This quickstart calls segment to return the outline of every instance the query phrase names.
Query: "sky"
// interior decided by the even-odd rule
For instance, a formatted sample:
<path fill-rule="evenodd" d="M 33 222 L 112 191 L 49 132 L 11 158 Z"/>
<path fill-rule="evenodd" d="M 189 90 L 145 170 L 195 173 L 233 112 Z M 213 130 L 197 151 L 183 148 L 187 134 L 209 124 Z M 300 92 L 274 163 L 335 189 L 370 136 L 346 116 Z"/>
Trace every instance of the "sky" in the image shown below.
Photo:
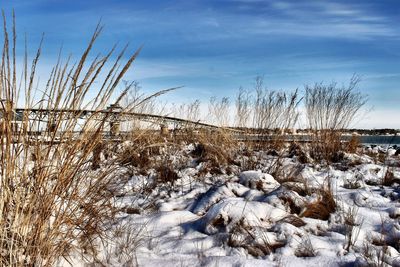
<path fill-rule="evenodd" d="M 37 45 L 43 32 L 45 36 L 42 59 L 43 69 L 55 62 L 60 47 L 74 55 L 82 53 L 99 20 L 105 29 L 95 48 L 99 52 L 105 51 L 115 43 L 122 45 L 128 42 L 132 51 L 143 45 L 142 50 L 131 71 L 127 73 L 125 80 L 137 80 L 145 91 L 152 92 L 171 87 L 185 86 L 167 97 L 167 101 L 186 102 L 198 99 L 205 102 L 212 96 L 221 97 L 230 96 L 232 103 L 240 85 L 251 90 L 256 76 L 263 76 L 267 89 L 292 91 L 297 88 L 302 91 L 305 85 L 311 85 L 317 82 L 347 84 L 354 73 L 362 77 L 357 89 L 368 96 L 367 112 L 352 126 L 362 128 L 400 128 L 400 27 L 400 2 L 396 0 L 382 0 L 378 1 L 358 0 L 327 1 L 321 0 L 222 0 L 218 1 L 202 0 L 151 0 L 143 1 L 121 0 L 1 0 L 0 6 L 8 15 L 15 8 L 18 32 L 27 34 L 29 43 L 33 48 Z"/>

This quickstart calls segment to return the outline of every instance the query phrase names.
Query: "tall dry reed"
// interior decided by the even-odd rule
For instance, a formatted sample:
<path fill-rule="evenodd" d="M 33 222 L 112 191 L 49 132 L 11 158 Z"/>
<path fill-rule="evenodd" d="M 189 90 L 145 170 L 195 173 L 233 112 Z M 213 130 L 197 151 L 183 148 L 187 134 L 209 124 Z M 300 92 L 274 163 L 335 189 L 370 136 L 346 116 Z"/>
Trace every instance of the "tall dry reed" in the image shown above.
<path fill-rule="evenodd" d="M 95 240 L 103 237 L 109 221 L 115 214 L 113 191 L 117 183 L 113 179 L 112 173 L 114 168 L 111 162 L 95 172 L 90 168 L 93 150 L 102 140 L 101 134 L 108 120 L 107 115 L 100 114 L 107 106 L 121 80 L 140 51 L 127 55 L 127 47 L 117 54 L 115 45 L 104 57 L 99 55 L 90 60 L 90 53 L 102 30 L 101 25 L 97 26 L 84 52 L 76 63 L 72 63 L 70 57 L 65 60 L 60 56 L 52 69 L 44 87 L 37 88 L 37 68 L 42 51 L 42 41 L 29 65 L 28 48 L 25 40 L 25 53 L 22 64 L 22 70 L 17 70 L 17 33 L 13 14 L 11 34 L 3 11 L 3 46 L 0 67 L 1 128 L 0 149 L 0 266 L 52 266 L 62 257 L 68 257 L 75 249 L 83 251 L 88 255 L 96 256 Z M 94 112 L 82 120 L 82 109 L 90 109 Z M 98 93 L 89 102 L 88 93 L 94 91 Z M 16 114 L 17 105 L 23 106 L 25 111 Z M 34 131 L 48 128 L 39 135 L 35 135 Z M 72 112 L 58 112 L 67 109 Z"/>
<path fill-rule="evenodd" d="M 344 129 L 348 127 L 359 113 L 361 108 L 365 105 L 367 100 L 366 96 L 357 91 L 356 88 L 360 80 L 358 76 L 353 76 L 348 86 L 339 86 L 335 83 L 328 84 L 318 83 L 313 86 L 305 86 L 305 100 L 306 116 L 309 127 L 312 132 L 312 153 L 315 159 L 324 159 L 329 161 L 334 160 L 338 153 L 342 148 L 341 137 Z"/>

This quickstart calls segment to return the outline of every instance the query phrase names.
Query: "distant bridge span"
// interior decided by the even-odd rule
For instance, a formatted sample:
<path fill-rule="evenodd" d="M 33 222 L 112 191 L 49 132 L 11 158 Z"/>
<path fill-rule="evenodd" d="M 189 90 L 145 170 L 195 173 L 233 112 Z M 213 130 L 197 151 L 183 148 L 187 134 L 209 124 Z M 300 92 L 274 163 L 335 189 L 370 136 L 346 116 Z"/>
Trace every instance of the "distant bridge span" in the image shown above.
<path fill-rule="evenodd" d="M 28 120 L 39 120 L 45 122 L 51 122 L 52 118 L 51 117 L 59 119 L 60 116 L 66 119 L 73 117 L 85 120 L 90 118 L 100 120 L 105 120 L 115 124 L 116 123 L 130 121 L 140 121 L 152 123 L 165 126 L 171 124 L 177 126 L 212 129 L 223 129 L 235 132 L 241 132 L 241 131 L 233 128 L 227 127 L 226 128 L 198 121 L 194 121 L 168 116 L 132 112 L 121 110 L 112 107 L 104 110 L 87 110 L 65 109 L 55 109 L 33 108 L 15 108 L 15 121 L 22 121 L 24 116 L 28 116 Z"/>
<path fill-rule="evenodd" d="M 109 123 L 110 128 L 108 136 L 116 136 L 120 131 L 119 126 L 119 122 L 140 121 L 152 123 L 166 129 L 168 125 L 174 125 L 175 128 L 186 128 L 216 130 L 227 130 L 234 134 L 234 139 L 241 141 L 255 141 L 268 142 L 274 140 L 278 137 L 290 142 L 312 142 L 312 136 L 308 133 L 298 135 L 294 134 L 287 134 L 283 135 L 269 132 L 267 129 L 243 129 L 231 127 L 222 127 L 198 121 L 193 121 L 174 117 L 126 111 L 116 105 L 112 105 L 105 110 L 94 110 L 84 109 L 80 110 L 74 109 L 57 109 L 35 108 L 17 108 L 13 109 L 14 117 L 15 122 L 24 121 L 24 115 L 29 120 L 52 124 L 52 120 L 67 119 L 72 117 L 84 120 L 89 119 L 104 120 Z M 377 142 L 375 141 L 363 140 L 370 136 L 360 136 L 361 141 L 365 143 Z M 48 128 L 45 130 L 32 131 L 32 134 L 39 134 L 44 131 L 52 131 Z M 352 137 L 343 135 L 342 140 L 347 141 Z M 51 128 L 51 124 L 47 126 Z"/>

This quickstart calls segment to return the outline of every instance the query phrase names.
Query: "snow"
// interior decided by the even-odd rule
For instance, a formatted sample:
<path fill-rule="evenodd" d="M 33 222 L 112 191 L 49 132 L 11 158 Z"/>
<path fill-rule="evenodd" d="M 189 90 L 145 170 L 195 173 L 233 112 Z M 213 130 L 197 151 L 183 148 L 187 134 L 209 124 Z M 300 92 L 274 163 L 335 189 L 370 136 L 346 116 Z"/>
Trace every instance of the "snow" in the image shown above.
<path fill-rule="evenodd" d="M 240 173 L 239 177 L 240 179 L 240 183 L 247 187 L 251 188 L 252 189 L 260 189 L 264 191 L 265 192 L 269 192 L 276 188 L 280 186 L 280 185 L 270 174 L 264 173 L 263 173 L 259 170 L 257 171 L 247 171 Z"/>
<path fill-rule="evenodd" d="M 149 185 L 155 181 L 154 170 L 147 175 L 132 175 L 117 200 L 121 207 L 138 209 L 138 214 L 120 213 L 121 222 L 134 226 L 130 231 L 135 233 L 136 238 L 129 247 L 130 258 L 122 257 L 120 251 L 113 245 L 115 251 L 107 256 L 107 251 L 99 256 L 105 266 L 127 266 L 131 264 L 141 266 L 340 266 L 344 265 L 368 266 L 371 260 L 379 261 L 379 254 L 387 266 L 400 264 L 400 222 L 400 189 L 398 184 L 383 185 L 382 180 L 389 167 L 369 155 L 346 154 L 343 164 L 327 166 L 307 163 L 301 164 L 294 158 L 279 159 L 283 170 L 280 174 L 269 172 L 279 158 L 260 151 L 251 156 L 257 160 L 257 169 L 238 171 L 231 174 L 201 174 L 205 165 L 189 155 L 195 147 L 191 144 L 182 148 L 181 152 L 173 155 L 172 164 L 181 164 L 177 170 L 178 178 L 173 185 L 161 184 L 157 187 L 149 189 Z M 331 213 L 327 221 L 308 217 L 301 217 L 305 208 L 322 201 L 318 192 L 329 183 L 336 203 L 336 210 Z M 398 163 L 399 159 L 390 148 L 375 147 L 365 151 L 374 154 L 385 152 L 386 159 Z M 299 170 L 290 181 L 281 178 L 297 166 Z M 84 266 L 83 258 L 72 258 L 73 266 Z M 400 167 L 390 167 L 395 177 L 400 177 Z M 346 249 L 349 235 L 352 239 L 352 245 Z M 236 171 L 240 166 L 230 166 Z M 371 253 L 368 259 L 367 247 Z"/>
<path fill-rule="evenodd" d="M 218 232 L 218 228 L 213 225 L 214 221 L 221 220 L 220 224 L 221 224 L 229 230 L 229 228 L 239 222 L 239 220 L 243 219 L 245 225 L 254 226 L 270 226 L 270 224 L 279 220 L 288 215 L 286 211 L 274 207 L 266 203 L 251 201 L 247 201 L 241 198 L 226 198 L 212 206 L 205 215 L 199 222 L 199 226 L 203 227 L 203 231 L 209 234 L 214 234 Z"/>

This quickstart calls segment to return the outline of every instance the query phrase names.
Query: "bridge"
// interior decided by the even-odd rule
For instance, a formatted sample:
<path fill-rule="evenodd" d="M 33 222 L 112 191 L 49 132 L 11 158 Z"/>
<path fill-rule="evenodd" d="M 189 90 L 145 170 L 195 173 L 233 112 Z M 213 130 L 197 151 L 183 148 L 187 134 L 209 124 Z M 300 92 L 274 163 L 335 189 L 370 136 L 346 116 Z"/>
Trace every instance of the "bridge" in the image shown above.
<path fill-rule="evenodd" d="M 93 120 L 106 121 L 109 125 L 109 136 L 117 136 L 121 131 L 121 123 L 134 121 L 147 122 L 160 127 L 160 130 L 166 132 L 170 128 L 179 128 L 181 129 L 186 128 L 199 129 L 218 130 L 222 129 L 234 132 L 240 132 L 242 131 L 229 127 L 225 128 L 210 124 L 197 121 L 193 121 L 174 117 L 134 112 L 124 110 L 123 108 L 117 105 L 110 105 L 107 109 L 101 110 L 93 110 L 85 109 L 81 110 L 75 109 L 59 109 L 37 108 L 17 108 L 13 109 L 13 121 L 16 123 L 15 128 L 18 128 L 18 123 L 28 120 L 29 121 L 47 123 L 47 129 L 41 130 L 38 129 L 29 131 L 33 134 L 38 134 L 44 131 L 55 131 L 55 125 L 54 121 L 61 120 L 59 119 L 66 120 L 73 118 L 84 120 L 92 119 Z M 174 127 L 167 127 L 172 125 Z"/>
<path fill-rule="evenodd" d="M 245 129 L 230 127 L 222 127 L 198 121 L 193 121 L 175 117 L 133 112 L 125 109 L 117 105 L 113 104 L 103 110 L 76 109 L 26 108 L 16 108 L 12 109 L 14 125 L 12 130 L 17 132 L 18 124 L 27 121 L 40 121 L 46 125 L 46 129 L 31 129 L 27 134 L 34 135 L 40 135 L 44 132 L 55 132 L 56 127 L 52 122 L 62 119 L 67 120 L 73 118 L 84 120 L 91 119 L 108 122 L 108 131 L 104 130 L 103 135 L 106 138 L 110 138 L 118 140 L 118 137 L 128 133 L 133 129 L 126 131 L 121 130 L 121 123 L 133 121 L 148 122 L 158 128 L 162 134 L 167 134 L 170 129 L 180 129 L 203 130 L 214 131 L 223 130 L 232 134 L 235 140 L 249 142 L 271 142 L 278 138 L 287 142 L 310 142 L 313 140 L 310 133 L 294 134 L 283 134 L 269 131 L 266 129 Z M 5 113 L 5 109 L 0 110 L 0 122 Z M 370 143 L 365 140 L 363 140 L 369 136 L 360 136 L 361 142 Z M 343 141 L 349 141 L 351 136 L 342 136 Z M 79 129 L 75 132 L 79 136 Z"/>

